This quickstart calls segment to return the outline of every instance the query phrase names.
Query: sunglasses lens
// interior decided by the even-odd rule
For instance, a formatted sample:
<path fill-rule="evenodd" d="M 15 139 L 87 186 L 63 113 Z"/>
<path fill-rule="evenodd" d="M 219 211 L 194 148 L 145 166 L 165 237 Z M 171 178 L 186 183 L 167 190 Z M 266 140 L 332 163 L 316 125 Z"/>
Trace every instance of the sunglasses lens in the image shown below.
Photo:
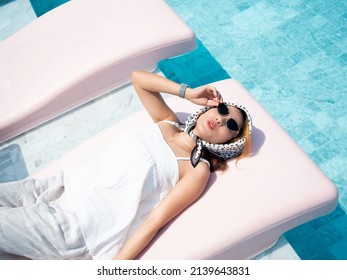
<path fill-rule="evenodd" d="M 229 119 L 227 122 L 227 128 L 232 131 L 238 132 L 239 130 L 239 129 L 238 125 L 234 119 Z"/>
<path fill-rule="evenodd" d="M 220 115 L 225 116 L 229 115 L 229 110 L 226 104 L 225 103 L 221 103 L 217 106 L 217 110 Z M 234 119 L 230 118 L 227 122 L 227 128 L 231 131 L 239 132 L 239 128 L 238 125 Z"/>
<path fill-rule="evenodd" d="M 217 110 L 219 114 L 224 116 L 229 114 L 229 110 L 227 106 L 225 105 L 227 104 L 221 103 L 217 106 Z"/>

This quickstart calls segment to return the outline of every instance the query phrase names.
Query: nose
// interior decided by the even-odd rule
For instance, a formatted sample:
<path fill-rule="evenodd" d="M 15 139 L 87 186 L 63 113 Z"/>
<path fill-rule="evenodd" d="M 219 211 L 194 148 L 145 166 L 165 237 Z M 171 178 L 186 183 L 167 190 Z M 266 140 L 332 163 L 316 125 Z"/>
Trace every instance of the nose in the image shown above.
<path fill-rule="evenodd" d="M 220 126 L 224 126 L 226 123 L 226 118 L 225 118 L 221 116 L 217 116 L 215 119 L 215 120 L 219 127 Z"/>

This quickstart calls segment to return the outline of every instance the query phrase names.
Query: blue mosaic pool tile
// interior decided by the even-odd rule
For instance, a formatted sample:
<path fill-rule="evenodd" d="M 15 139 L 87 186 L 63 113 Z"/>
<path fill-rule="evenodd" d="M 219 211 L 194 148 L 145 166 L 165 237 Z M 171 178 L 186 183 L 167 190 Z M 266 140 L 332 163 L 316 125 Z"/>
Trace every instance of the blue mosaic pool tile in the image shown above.
<path fill-rule="evenodd" d="M 317 13 L 318 14 L 324 13 L 325 12 L 331 8 L 336 4 L 335 1 L 321 1 L 312 7 L 312 11 Z"/>
<path fill-rule="evenodd" d="M 346 216 L 346 214 L 344 210 L 342 209 L 340 204 L 338 204 L 335 210 L 329 214 L 325 216 L 327 217 L 332 221 L 339 219 L 341 217 Z"/>
<path fill-rule="evenodd" d="M 317 131 L 308 137 L 308 140 L 315 144 L 314 145 L 315 149 L 318 149 L 324 145 L 329 142 L 329 138 L 322 132 L 321 131 Z"/>
<path fill-rule="evenodd" d="M 347 174 L 347 167 L 345 163 L 346 161 L 345 151 L 341 150 L 341 153 L 340 153 L 336 155 L 331 159 L 329 159 L 319 165 L 320 167 L 329 178 L 334 178 L 338 177 L 342 174 Z M 347 204 L 342 203 L 345 202 L 340 200 L 338 201 L 342 204 L 344 209 L 347 211 Z M 341 189 L 345 194 L 347 186 L 346 185 L 342 186 L 341 185 Z"/>
<path fill-rule="evenodd" d="M 325 243 L 326 240 L 322 238 L 319 234 L 315 233 L 313 234 L 308 236 L 300 241 L 301 246 L 303 244 L 304 244 L 306 252 L 308 253 L 308 255 L 313 257 L 314 256 L 322 252 L 324 249 L 328 244 Z"/>
<path fill-rule="evenodd" d="M 244 81 L 243 85 L 246 89 L 250 91 L 251 90 L 255 88 L 256 87 L 256 83 L 251 80 L 249 80 L 245 82 Z"/>
<path fill-rule="evenodd" d="M 315 41 L 315 44 L 322 49 L 325 49 L 333 44 L 334 43 L 330 41 L 326 36 L 322 35 L 320 38 Z"/>
<path fill-rule="evenodd" d="M 302 48 L 299 48 L 309 57 L 311 57 L 316 54 L 321 52 L 321 49 L 315 45 L 312 41 L 308 39 L 309 43 L 305 44 L 304 43 Z"/>
<path fill-rule="evenodd" d="M 295 231 L 293 231 L 293 235 L 295 236 L 297 242 L 299 242 L 304 239 L 308 236 L 315 233 L 315 230 L 310 223 L 306 223 L 297 227 Z"/>
<path fill-rule="evenodd" d="M 317 231 L 319 236 L 324 240 L 324 245 L 325 243 L 327 247 L 332 246 L 337 243 L 341 240 L 345 238 L 347 238 L 347 215 L 343 215 L 331 222 L 331 223 L 328 228 L 326 225 L 321 228 Z"/>
<path fill-rule="evenodd" d="M 236 8 L 241 12 L 245 11 L 246 10 L 252 6 L 247 2 L 241 2 L 243 3 L 236 4 Z"/>
<path fill-rule="evenodd" d="M 328 141 L 328 142 L 318 149 L 316 149 L 311 153 L 309 153 L 310 157 L 314 160 L 317 165 L 321 165 L 322 164 L 328 160 L 332 160 L 335 156 L 336 154 L 340 152 L 340 151 L 339 147 L 335 146 L 333 141 Z"/>
<path fill-rule="evenodd" d="M 333 44 L 334 45 L 331 45 L 324 50 L 325 54 L 327 54 L 329 56 L 337 57 L 341 55 L 342 53 L 343 55 L 343 51 L 340 48 Z"/>
<path fill-rule="evenodd" d="M 313 28 L 317 28 L 322 26 L 326 24 L 327 23 L 327 19 L 320 15 L 315 15 L 315 16 L 310 19 L 309 19 L 307 23 L 311 25 Z"/>
<path fill-rule="evenodd" d="M 344 249 L 347 248 L 347 238 L 344 239 L 340 240 L 340 241 L 329 248 L 328 251 L 330 253 L 334 256 L 335 259 L 340 260 L 347 260 L 347 251 Z"/>
<path fill-rule="evenodd" d="M 347 53 L 344 53 L 338 56 L 338 60 L 342 66 L 346 66 L 347 64 Z"/>
<path fill-rule="evenodd" d="M 210 53 L 201 42 L 200 40 L 197 40 L 197 49 L 190 53 L 183 56 L 170 59 L 163 60 L 159 62 L 158 67 L 163 74 L 167 77 L 179 83 L 187 83 L 192 87 L 196 87 L 201 85 L 210 83 L 228 78 L 230 78 L 230 76 L 220 65 L 213 57 Z"/>
<path fill-rule="evenodd" d="M 330 215 L 326 215 L 322 217 L 321 217 L 318 219 L 313 220 L 309 222 L 313 230 L 313 232 L 318 232 L 316 231 L 323 227 L 330 223 L 333 220 L 328 216 Z M 334 210 L 333 214 L 335 212 Z"/>
<path fill-rule="evenodd" d="M 322 251 L 314 256 L 315 257 L 311 257 L 312 260 L 332 260 L 337 259 L 335 255 L 328 250 L 324 250 Z M 308 258 L 303 258 L 306 259 L 310 259 Z"/>
<path fill-rule="evenodd" d="M 330 214 L 309 222 L 294 229 L 286 233 L 285 232 L 285 237 L 302 259 L 345 259 L 347 255 L 346 247 L 338 247 L 345 244 L 345 240 L 347 240 L 347 217 L 339 205 L 338 205 L 337 209 Z"/>
<path fill-rule="evenodd" d="M 335 34 L 339 39 L 344 38 L 346 38 L 347 32 L 347 27 L 346 25 L 341 27 L 338 27 L 338 28 L 337 32 Z"/>
<path fill-rule="evenodd" d="M 334 259 L 347 259 L 347 217 L 346 215 L 342 215 L 336 219 L 334 219 L 328 227 L 324 227 L 318 231 L 318 235 L 323 239 L 326 246 L 325 251 L 327 251 L 334 256 Z M 312 258 L 316 258 L 319 256 L 315 256 Z"/>
<path fill-rule="evenodd" d="M 337 185 L 340 192 L 339 191 L 340 198 L 343 192 L 343 190 L 347 185 L 347 178 L 343 175 L 345 174 L 340 174 L 340 176 L 335 177 L 333 181 Z M 343 153 L 347 152 L 346 151 L 346 147 L 341 147 L 342 154 Z M 346 194 L 347 196 L 347 193 Z"/>
<path fill-rule="evenodd" d="M 326 227 L 318 231 L 316 235 L 320 237 L 323 241 L 321 242 L 324 242 L 326 248 L 333 247 L 337 244 L 342 240 L 344 239 L 344 237 L 343 233 L 340 232 L 335 230 L 330 230 L 334 228 L 334 223 L 332 223 L 332 225 L 328 228 L 326 228 Z M 312 255 L 316 255 L 319 253 L 314 253 L 316 254 L 310 254 Z"/>
<path fill-rule="evenodd" d="M 44 0 L 46 1 L 38 0 L 30 0 L 30 1 L 35 12 L 38 17 L 59 6 L 60 5 L 65 3 L 69 1 L 70 0 Z"/>
<path fill-rule="evenodd" d="M 300 50 L 295 53 L 296 54 L 290 55 L 290 57 L 294 62 L 296 64 L 302 61 L 306 58 L 306 55 Z"/>

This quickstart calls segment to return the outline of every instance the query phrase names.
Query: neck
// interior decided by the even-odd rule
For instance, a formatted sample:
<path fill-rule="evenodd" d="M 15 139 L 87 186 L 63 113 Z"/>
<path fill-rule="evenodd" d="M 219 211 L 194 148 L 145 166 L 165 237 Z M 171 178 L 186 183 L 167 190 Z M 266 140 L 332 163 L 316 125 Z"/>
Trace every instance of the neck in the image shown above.
<path fill-rule="evenodd" d="M 180 132 L 180 137 L 185 147 L 188 148 L 189 151 L 192 151 L 195 145 L 195 143 L 191 137 L 186 133 L 184 132 Z"/>

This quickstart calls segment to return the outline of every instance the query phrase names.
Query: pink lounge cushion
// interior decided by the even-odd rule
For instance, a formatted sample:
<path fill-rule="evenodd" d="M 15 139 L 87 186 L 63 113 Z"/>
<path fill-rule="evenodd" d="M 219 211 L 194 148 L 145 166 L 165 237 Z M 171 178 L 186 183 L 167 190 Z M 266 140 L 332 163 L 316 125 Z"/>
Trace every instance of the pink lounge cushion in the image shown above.
<path fill-rule="evenodd" d="M 129 82 L 131 72 L 136 69 L 154 70 L 160 60 L 192 51 L 196 46 L 194 33 L 163 0 L 74 0 L 66 3 L 38 18 L 18 32 L 0 43 L 0 105 L 0 143 L 71 109 Z"/>
<path fill-rule="evenodd" d="M 337 189 L 314 163 L 246 90 L 240 83 L 232 79 L 227 79 L 214 84 L 222 94 L 225 101 L 234 101 L 247 107 L 253 118 L 254 128 L 252 136 L 253 142 L 253 155 L 241 161 L 235 167 L 235 161 L 229 162 L 229 169 L 225 174 L 216 173 L 212 174 L 206 190 L 202 197 L 171 223 L 165 227 L 139 258 L 147 259 L 243 259 L 251 257 L 263 251 L 273 245 L 284 232 L 319 216 L 324 215 L 335 209 L 337 202 Z M 151 121 L 146 112 L 142 111 L 128 117 L 88 140 L 59 160 L 54 162 L 33 176 L 38 177 L 48 176 L 66 167 L 77 164 L 92 156 L 113 137 L 129 126 L 147 123 Z M 177 111 L 182 120 L 187 116 L 187 112 L 193 112 L 199 107 L 179 98 L 171 98 L 168 102 L 173 109 Z"/>

